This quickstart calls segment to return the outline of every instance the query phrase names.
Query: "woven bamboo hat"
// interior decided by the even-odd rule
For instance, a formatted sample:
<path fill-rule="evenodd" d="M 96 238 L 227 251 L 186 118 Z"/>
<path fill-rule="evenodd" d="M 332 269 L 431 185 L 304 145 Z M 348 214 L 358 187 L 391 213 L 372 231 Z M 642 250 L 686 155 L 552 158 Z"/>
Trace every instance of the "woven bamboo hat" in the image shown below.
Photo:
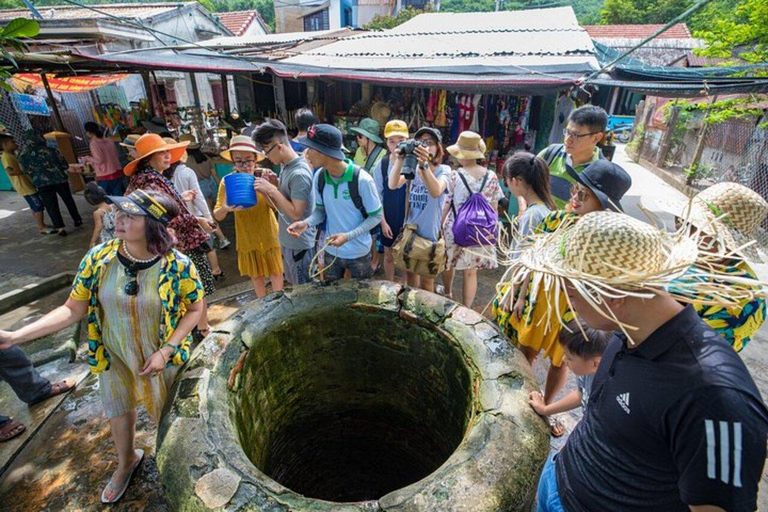
<path fill-rule="evenodd" d="M 480 135 L 471 131 L 465 131 L 460 134 L 456 143 L 446 148 L 449 153 L 457 159 L 464 160 L 480 159 L 485 157 L 486 146 L 485 143 Z"/>
<path fill-rule="evenodd" d="M 594 287 L 627 291 L 664 287 L 667 283 L 683 273 L 697 260 L 698 252 L 694 239 L 677 236 L 626 215 L 609 211 L 587 213 L 568 229 L 560 230 L 537 241 L 538 250 L 524 252 L 521 257 L 528 268 L 572 280 L 592 283 Z"/>
<path fill-rule="evenodd" d="M 620 322 L 604 302 L 608 299 L 630 297 L 649 299 L 664 291 L 680 302 L 709 304 L 723 306 L 737 306 L 742 300 L 766 295 L 766 283 L 750 280 L 748 287 L 739 275 L 727 272 L 725 267 L 714 265 L 701 256 L 699 234 L 691 236 L 686 228 L 671 233 L 618 212 L 600 211 L 586 214 L 577 221 L 552 233 L 529 235 L 530 244 L 510 265 L 498 288 L 522 282 L 530 276 L 530 293 L 536 295 L 541 288 L 545 291 L 547 316 L 544 321 L 548 325 L 565 324 L 561 314 L 563 301 L 573 310 L 565 286 L 570 285 L 596 312 L 615 323 L 633 345 L 631 332 L 637 328 Z M 697 279 L 679 279 L 695 266 Z M 514 286 L 510 286 L 508 293 L 513 293 Z"/>
<path fill-rule="evenodd" d="M 659 204 L 660 208 L 680 218 L 705 233 L 717 239 L 722 244 L 718 249 L 718 256 L 727 257 L 735 254 L 753 261 L 763 262 L 764 258 L 756 249 L 754 243 L 750 244 L 755 239 L 766 240 L 766 234 L 760 225 L 768 216 L 768 203 L 761 195 L 747 187 L 734 182 L 723 182 L 711 186 L 697 194 L 691 200 L 669 201 Z"/>

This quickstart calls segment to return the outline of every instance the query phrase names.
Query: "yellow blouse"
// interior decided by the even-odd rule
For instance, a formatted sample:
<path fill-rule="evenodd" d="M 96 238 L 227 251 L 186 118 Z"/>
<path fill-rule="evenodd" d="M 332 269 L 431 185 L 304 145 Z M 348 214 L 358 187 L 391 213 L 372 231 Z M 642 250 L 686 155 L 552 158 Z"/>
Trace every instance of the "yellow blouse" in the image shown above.
<path fill-rule="evenodd" d="M 261 252 L 266 252 L 272 249 L 280 247 L 278 240 L 278 223 L 274 212 L 269 205 L 269 199 L 261 193 L 257 193 L 257 202 L 256 206 L 235 212 L 236 246 L 237 251 L 248 252 L 254 251 Z M 226 190 L 224 180 L 220 181 L 215 209 L 220 209 L 226 202 Z"/>

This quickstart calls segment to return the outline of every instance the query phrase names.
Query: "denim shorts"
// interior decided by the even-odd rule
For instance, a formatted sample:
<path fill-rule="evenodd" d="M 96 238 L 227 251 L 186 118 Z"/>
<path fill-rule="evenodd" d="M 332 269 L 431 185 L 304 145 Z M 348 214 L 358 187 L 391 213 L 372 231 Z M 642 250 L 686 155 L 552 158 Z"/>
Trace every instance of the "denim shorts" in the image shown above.
<path fill-rule="evenodd" d="M 565 512 L 559 496 L 556 476 L 555 461 L 557 453 L 549 456 L 541 475 L 537 491 L 537 512 Z"/>
<path fill-rule="evenodd" d="M 33 194 L 22 196 L 25 200 L 29 206 L 31 210 L 35 213 L 39 213 L 44 211 L 43 203 L 39 193 L 36 192 Z"/>
<path fill-rule="evenodd" d="M 326 282 L 330 282 L 341 279 L 347 269 L 350 270 L 351 277 L 354 279 L 367 279 L 373 276 L 373 270 L 371 267 L 371 254 L 369 253 L 359 258 L 353 259 L 334 258 L 331 254 L 326 254 L 326 261 L 329 265 L 324 271 L 324 277 Z"/>

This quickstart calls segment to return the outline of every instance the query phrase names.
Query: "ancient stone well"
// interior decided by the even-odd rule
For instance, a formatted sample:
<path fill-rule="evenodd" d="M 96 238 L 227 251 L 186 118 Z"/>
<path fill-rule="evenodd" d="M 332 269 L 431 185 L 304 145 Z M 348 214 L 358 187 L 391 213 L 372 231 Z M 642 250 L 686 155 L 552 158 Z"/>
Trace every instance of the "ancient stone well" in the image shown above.
<path fill-rule="evenodd" d="M 192 359 L 179 376 L 162 420 L 158 442 L 158 464 L 170 504 L 178 510 L 212 509 L 281 511 L 422 510 L 522 511 L 529 502 L 548 448 L 547 425 L 527 406 L 527 396 L 536 386 L 525 359 L 480 315 L 439 296 L 382 282 L 302 287 L 290 294 L 277 294 L 243 308 L 196 350 Z"/>

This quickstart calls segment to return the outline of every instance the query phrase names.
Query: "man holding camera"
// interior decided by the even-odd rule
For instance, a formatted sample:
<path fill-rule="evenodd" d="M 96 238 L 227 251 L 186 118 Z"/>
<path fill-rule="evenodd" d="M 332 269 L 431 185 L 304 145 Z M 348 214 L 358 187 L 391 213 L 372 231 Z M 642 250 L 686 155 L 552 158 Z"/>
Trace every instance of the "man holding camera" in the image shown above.
<path fill-rule="evenodd" d="M 372 274 L 370 249 L 372 242 L 370 230 L 379 224 L 383 216 L 381 203 L 372 177 L 352 162 L 344 159 L 341 132 L 332 125 L 319 124 L 310 128 L 306 136 L 298 141 L 307 147 L 306 154 L 310 161 L 322 169 L 314 175 L 313 188 L 316 192 L 315 211 L 308 219 L 292 223 L 286 230 L 294 237 L 300 237 L 307 229 L 327 220 L 327 246 L 326 268 L 324 272 L 326 281 L 334 281 L 342 278 L 345 271 L 349 270 L 352 278 L 359 279 L 370 278 Z"/>
<path fill-rule="evenodd" d="M 258 126 L 253 134 L 254 140 L 262 149 L 271 162 L 282 167 L 277 186 L 267 179 L 259 177 L 255 181 L 255 189 L 270 198 L 278 212 L 279 231 L 278 236 L 281 247 L 285 277 L 293 285 L 304 284 L 310 282 L 310 266 L 314 256 L 314 245 L 315 229 L 308 229 L 299 239 L 288 235 L 287 228 L 291 223 L 309 217 L 313 210 L 312 195 L 312 171 L 307 161 L 294 150 L 284 124 L 277 120 L 272 119 Z"/>

